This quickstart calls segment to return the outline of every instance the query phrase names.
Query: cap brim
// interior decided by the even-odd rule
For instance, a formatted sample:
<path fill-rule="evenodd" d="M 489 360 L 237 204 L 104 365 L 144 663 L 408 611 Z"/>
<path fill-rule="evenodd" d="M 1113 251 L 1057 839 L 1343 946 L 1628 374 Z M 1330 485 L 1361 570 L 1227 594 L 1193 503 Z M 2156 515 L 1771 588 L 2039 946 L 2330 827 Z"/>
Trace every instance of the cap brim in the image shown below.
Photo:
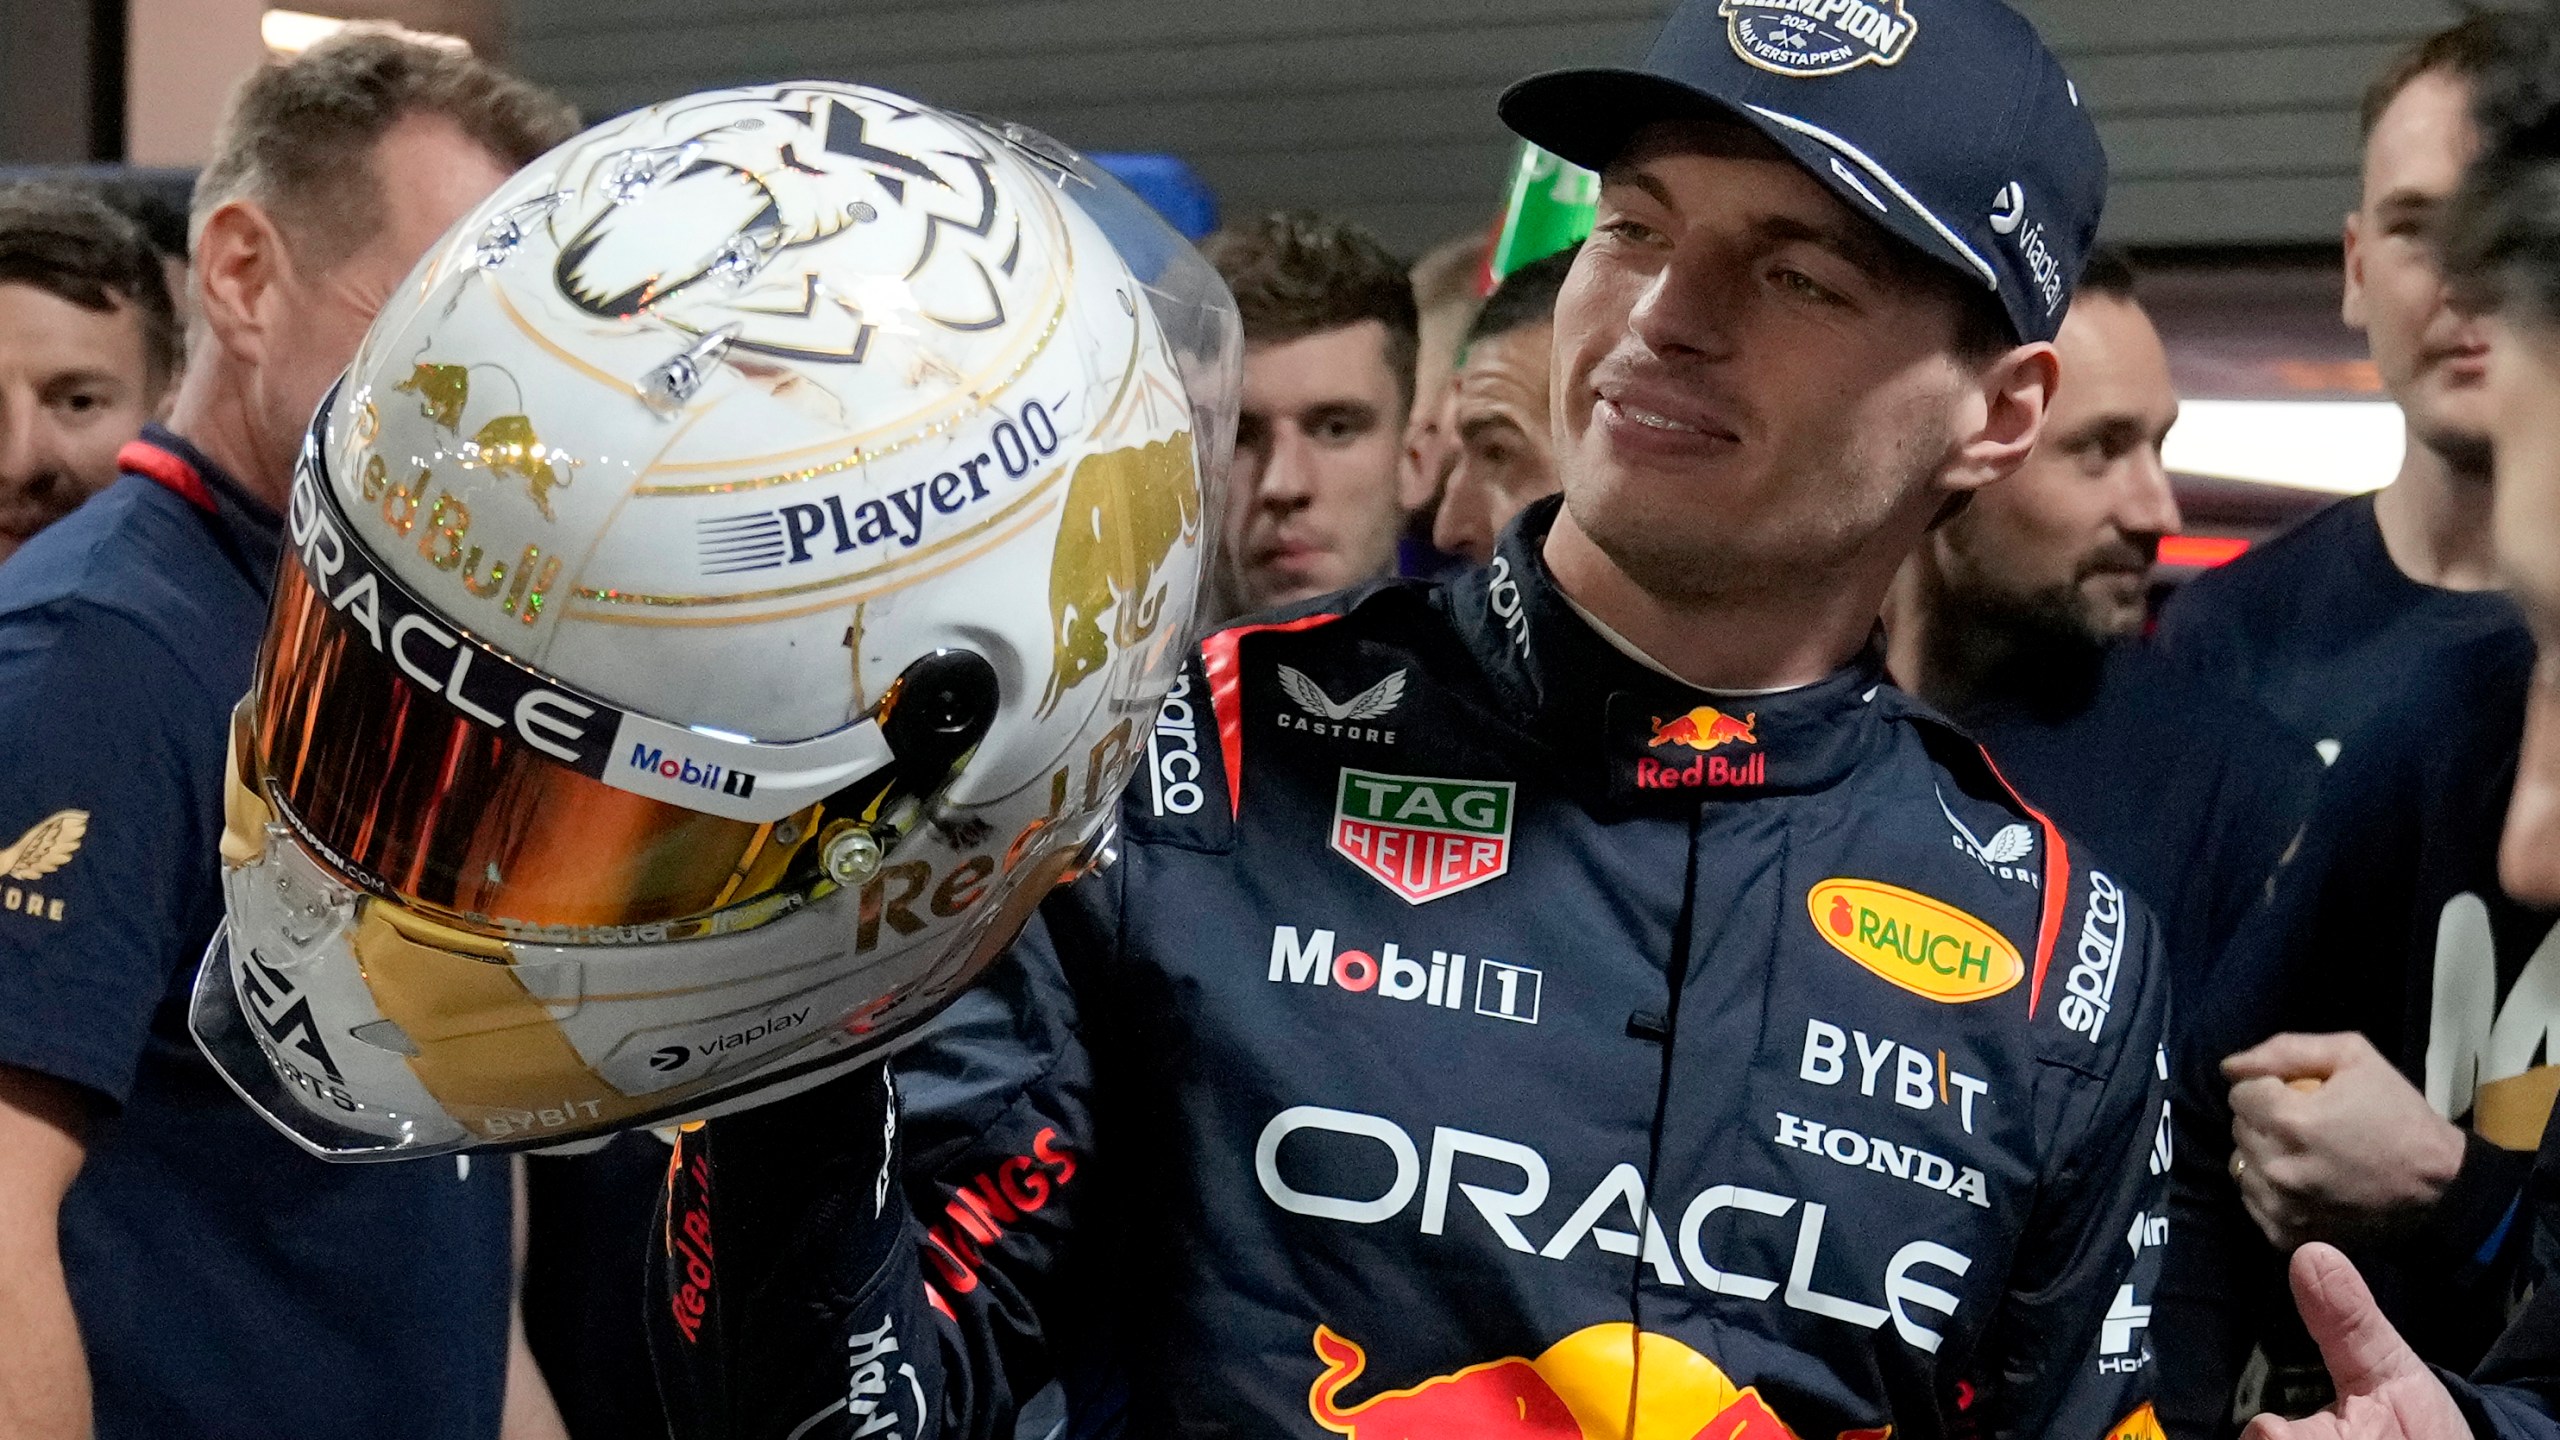
<path fill-rule="evenodd" d="M 1616 159 L 1642 128 L 1655 122 L 1698 119 L 1740 121 L 1772 141 L 1848 206 L 1923 253 L 1973 281 L 1998 288 L 1989 263 L 1968 250 L 1888 173 L 1855 149 L 1799 122 L 1790 124 L 1761 109 L 1736 103 L 1673 79 L 1643 71 L 1603 67 L 1546 72 L 1515 83 L 1501 95 L 1496 110 L 1506 125 L 1522 138 L 1574 164 L 1598 172 Z"/>
<path fill-rule="evenodd" d="M 1685 119 L 1749 119 L 1737 106 L 1686 84 L 1644 71 L 1611 66 L 1550 71 L 1529 77 L 1508 86 L 1497 102 L 1497 113 L 1510 129 L 1539 147 L 1587 169 L 1598 171 L 1612 161 L 1643 126 L 1659 121 Z"/>

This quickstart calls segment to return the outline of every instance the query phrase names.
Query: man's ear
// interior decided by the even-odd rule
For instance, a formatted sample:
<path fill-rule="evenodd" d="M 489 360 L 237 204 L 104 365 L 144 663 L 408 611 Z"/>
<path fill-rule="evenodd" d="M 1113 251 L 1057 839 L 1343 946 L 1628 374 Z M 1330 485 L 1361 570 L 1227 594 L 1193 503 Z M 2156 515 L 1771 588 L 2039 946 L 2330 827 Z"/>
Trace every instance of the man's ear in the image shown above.
<path fill-rule="evenodd" d="M 2367 329 L 2367 319 L 2362 270 L 2362 253 L 2361 214 L 2351 211 L 2344 219 L 2342 245 L 2343 253 L 2344 287 L 2341 310 L 2342 319 L 2350 328 L 2360 331 Z"/>
<path fill-rule="evenodd" d="M 237 198 L 220 206 L 206 219 L 195 245 L 194 266 L 201 319 L 214 345 L 252 364 L 262 359 L 276 324 L 283 286 L 292 264 L 278 227 L 261 206 Z"/>
<path fill-rule="evenodd" d="M 2051 342 L 2035 342 L 2010 349 L 1981 371 L 1965 401 L 1949 463 L 1941 477 L 1942 488 L 1962 495 L 2012 474 L 2035 448 L 2060 375 L 2059 353 Z"/>

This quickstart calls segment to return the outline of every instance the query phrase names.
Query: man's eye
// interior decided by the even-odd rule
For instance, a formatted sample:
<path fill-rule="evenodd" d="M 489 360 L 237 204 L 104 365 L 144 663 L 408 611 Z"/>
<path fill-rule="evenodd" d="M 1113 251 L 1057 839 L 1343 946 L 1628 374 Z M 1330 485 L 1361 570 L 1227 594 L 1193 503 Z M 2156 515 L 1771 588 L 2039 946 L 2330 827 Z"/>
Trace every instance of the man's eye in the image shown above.
<path fill-rule="evenodd" d="M 1339 417 L 1331 417 L 1318 421 L 1313 431 L 1315 438 L 1328 443 L 1345 443 L 1357 437 L 1363 428 L 1350 419 Z"/>
<path fill-rule="evenodd" d="M 61 407 L 75 414 L 84 414 L 103 407 L 105 403 L 104 398 L 90 393 L 81 392 L 65 396 L 59 403 Z"/>
<path fill-rule="evenodd" d="M 1800 271 L 1783 269 L 1776 273 L 1776 280 L 1780 287 L 1803 298 L 1826 302 L 1835 301 L 1840 298 L 1837 293 Z"/>
<path fill-rule="evenodd" d="M 1651 244 L 1663 239 L 1660 232 L 1636 220 L 1621 217 L 1606 221 L 1597 226 L 1598 231 L 1613 238 L 1637 244 Z"/>

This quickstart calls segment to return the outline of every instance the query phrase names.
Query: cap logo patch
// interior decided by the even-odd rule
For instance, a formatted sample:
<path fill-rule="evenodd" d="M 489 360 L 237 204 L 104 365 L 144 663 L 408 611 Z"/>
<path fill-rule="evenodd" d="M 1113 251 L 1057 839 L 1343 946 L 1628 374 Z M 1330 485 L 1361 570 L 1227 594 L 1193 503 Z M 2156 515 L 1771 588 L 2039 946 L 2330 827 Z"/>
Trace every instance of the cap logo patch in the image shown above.
<path fill-rule="evenodd" d="M 2025 203 L 2023 188 L 2018 182 L 2013 181 L 2001 188 L 1995 197 L 1989 222 L 1995 233 L 2005 236 L 2014 233 L 2024 217 Z"/>
<path fill-rule="evenodd" d="M 1729 42 L 1737 55 L 1756 67 L 1792 77 L 1815 77 L 1841 73 L 1869 63 L 1892 67 L 1906 54 L 1919 27 L 1902 0 L 1722 0 L 1718 12 L 1727 19 Z"/>

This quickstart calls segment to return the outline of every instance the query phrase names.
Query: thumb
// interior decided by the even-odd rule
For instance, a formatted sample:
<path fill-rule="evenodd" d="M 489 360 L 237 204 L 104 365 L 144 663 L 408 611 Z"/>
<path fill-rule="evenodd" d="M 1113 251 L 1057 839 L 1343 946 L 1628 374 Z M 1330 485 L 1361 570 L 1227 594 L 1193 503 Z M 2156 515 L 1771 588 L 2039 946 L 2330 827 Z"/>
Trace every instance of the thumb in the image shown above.
<path fill-rule="evenodd" d="M 2290 1263 L 2290 1283 L 2306 1328 L 2319 1347 L 2340 1400 L 2372 1394 L 2389 1381 L 2422 1369 L 2424 1365 L 2383 1315 L 2353 1264 L 2337 1248 L 2317 1242 L 2301 1246 Z"/>
<path fill-rule="evenodd" d="M 2351 1033 L 2325 1034 L 2284 1033 L 2223 1059 L 2220 1067 L 2226 1079 L 2233 1082 L 2262 1077 L 2285 1079 L 2304 1077 L 2327 1078 L 2350 1061 L 2361 1037 Z"/>

